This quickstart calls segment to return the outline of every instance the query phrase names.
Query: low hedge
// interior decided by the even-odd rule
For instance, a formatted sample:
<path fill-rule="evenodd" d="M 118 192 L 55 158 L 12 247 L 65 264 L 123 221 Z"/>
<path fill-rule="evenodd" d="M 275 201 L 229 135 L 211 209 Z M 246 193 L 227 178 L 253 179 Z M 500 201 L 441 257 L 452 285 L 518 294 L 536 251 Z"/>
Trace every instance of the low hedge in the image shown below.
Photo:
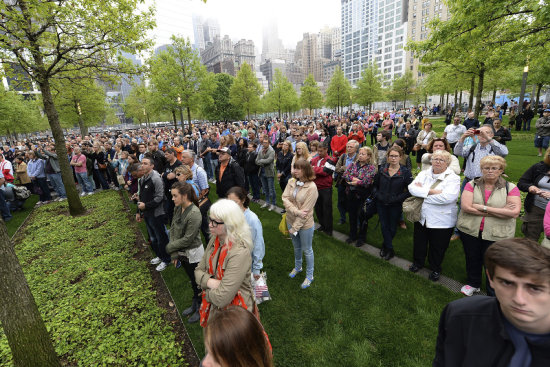
<path fill-rule="evenodd" d="M 27 225 L 16 238 L 16 251 L 31 289 L 63 365 L 95 366 L 110 365 L 138 366 L 145 365 L 181 366 L 185 364 L 182 353 L 182 347 L 176 340 L 174 332 L 163 318 L 164 310 L 157 305 L 151 277 L 145 261 L 136 260 L 135 234 L 118 194 L 114 192 L 103 192 L 83 199 L 89 213 L 79 217 L 69 217 L 66 203 L 51 204 L 35 210 Z M 8 343 L 0 328 L 0 366 L 12 366 Z"/>

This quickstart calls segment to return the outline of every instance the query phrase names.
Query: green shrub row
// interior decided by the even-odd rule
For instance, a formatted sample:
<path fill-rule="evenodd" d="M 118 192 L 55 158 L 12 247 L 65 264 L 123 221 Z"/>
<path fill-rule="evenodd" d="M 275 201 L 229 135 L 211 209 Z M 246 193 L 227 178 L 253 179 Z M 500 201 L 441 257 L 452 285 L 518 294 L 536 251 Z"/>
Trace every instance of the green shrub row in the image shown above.
<path fill-rule="evenodd" d="M 174 332 L 162 318 L 164 310 L 157 305 L 151 277 L 145 262 L 136 260 L 135 235 L 118 194 L 113 192 L 106 192 L 84 198 L 84 204 L 89 211 L 87 215 L 73 218 L 67 215 L 66 203 L 51 204 L 36 210 L 16 245 L 16 250 L 32 292 L 63 364 L 84 366 L 121 365 L 127 366 L 160 365 L 164 366 L 185 365 L 181 346 L 176 341 Z M 0 366 L 12 366 L 8 343 L 0 328 Z"/>

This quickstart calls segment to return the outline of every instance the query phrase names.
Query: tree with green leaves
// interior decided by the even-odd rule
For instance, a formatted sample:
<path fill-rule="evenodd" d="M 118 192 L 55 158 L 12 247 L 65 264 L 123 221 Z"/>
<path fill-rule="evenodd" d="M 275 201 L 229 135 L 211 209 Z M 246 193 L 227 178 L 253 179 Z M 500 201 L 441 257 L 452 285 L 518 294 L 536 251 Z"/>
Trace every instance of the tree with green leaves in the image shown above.
<path fill-rule="evenodd" d="M 368 107 L 369 111 L 372 109 L 372 103 L 383 100 L 384 96 L 384 92 L 382 86 L 383 77 L 374 62 L 372 62 L 362 71 L 360 80 L 357 83 L 353 93 L 355 102 L 361 106 Z"/>
<path fill-rule="evenodd" d="M 88 127 L 94 126 L 105 120 L 108 108 L 106 101 L 105 89 L 94 80 L 86 78 L 78 79 L 73 79 L 64 79 L 56 80 L 52 85 L 55 106 L 58 108 L 60 122 L 62 126 L 66 127 L 79 126 L 82 137 L 88 135 Z"/>
<path fill-rule="evenodd" d="M 339 116 L 344 106 L 348 106 L 351 101 L 351 86 L 350 82 L 346 79 L 343 72 L 340 67 L 337 67 L 331 79 L 328 87 L 325 94 L 325 102 L 328 107 L 337 109 L 337 113 Z"/>
<path fill-rule="evenodd" d="M 136 120 L 141 125 L 142 123 L 149 124 L 151 117 L 155 110 L 156 106 L 153 101 L 153 94 L 150 88 L 144 84 L 134 85 L 128 96 L 125 100 L 125 103 L 123 109 L 127 117 L 133 118 L 135 124 Z"/>
<path fill-rule="evenodd" d="M 17 133 L 25 133 L 37 131 L 46 130 L 48 126 L 47 120 L 41 116 L 37 101 L 32 99 L 25 99 L 18 93 L 11 91 L 6 91 L 0 84 L 0 133 L 8 136 L 13 135 L 17 141 Z"/>
<path fill-rule="evenodd" d="M 281 118 L 281 111 L 292 112 L 296 106 L 299 106 L 298 97 L 294 87 L 282 73 L 280 69 L 276 69 L 275 72 L 274 78 L 271 85 L 271 89 L 265 96 L 265 101 L 267 109 L 271 111 L 278 111 L 278 117 Z"/>
<path fill-rule="evenodd" d="M 191 123 L 191 111 L 198 111 L 203 103 L 207 103 L 212 91 L 215 88 L 213 76 L 208 73 L 205 66 L 201 62 L 199 57 L 196 51 L 192 49 L 190 41 L 181 37 L 173 36 L 171 38 L 172 44 L 164 51 L 151 59 L 150 66 L 150 75 L 153 94 L 156 95 L 169 110 L 173 111 L 180 106 L 186 110 L 189 123 Z M 185 128 L 183 120 L 181 129 Z"/>
<path fill-rule="evenodd" d="M 206 118 L 213 121 L 229 121 L 238 120 L 244 117 L 244 111 L 240 108 L 231 103 L 230 96 L 230 90 L 235 78 L 229 74 L 223 73 L 219 73 L 214 76 L 215 84 L 216 86 L 211 95 L 211 103 L 205 103 L 203 106 L 203 113 Z"/>
<path fill-rule="evenodd" d="M 313 114 L 313 110 L 322 107 L 323 103 L 323 96 L 321 91 L 316 82 L 314 77 L 312 73 L 310 73 L 304 82 L 301 88 L 300 100 L 302 108 L 306 108 L 309 110 L 309 114 Z"/>
<path fill-rule="evenodd" d="M 245 111 L 249 120 L 250 119 L 251 112 L 257 111 L 260 106 L 260 96 L 263 92 L 263 90 L 250 66 L 245 61 L 242 65 L 230 89 L 230 100 L 232 104 L 241 108 Z"/>
<path fill-rule="evenodd" d="M 52 91 L 52 79 L 68 77 L 83 70 L 98 75 L 112 75 L 118 72 L 133 73 L 134 66 L 119 55 L 123 51 L 134 53 L 147 49 L 152 43 L 146 36 L 147 31 L 154 26 L 153 10 L 138 10 L 139 0 L 114 0 L 107 2 L 98 0 L 61 1 L 29 0 L 0 1 L 0 58 L 2 62 L 17 63 L 39 88 L 42 96 L 43 105 L 55 142 L 56 152 L 59 157 L 67 156 L 65 141 Z M 63 183 L 67 192 L 69 211 L 71 215 L 82 215 L 85 211 L 76 188 L 71 168 L 67 160 L 59 159 Z"/>
<path fill-rule="evenodd" d="M 394 100 L 398 100 L 403 101 L 403 108 L 406 108 L 406 101 L 413 95 L 415 88 L 416 82 L 414 79 L 411 71 L 407 71 L 402 76 L 398 76 L 394 77 L 391 87 L 391 94 Z"/>

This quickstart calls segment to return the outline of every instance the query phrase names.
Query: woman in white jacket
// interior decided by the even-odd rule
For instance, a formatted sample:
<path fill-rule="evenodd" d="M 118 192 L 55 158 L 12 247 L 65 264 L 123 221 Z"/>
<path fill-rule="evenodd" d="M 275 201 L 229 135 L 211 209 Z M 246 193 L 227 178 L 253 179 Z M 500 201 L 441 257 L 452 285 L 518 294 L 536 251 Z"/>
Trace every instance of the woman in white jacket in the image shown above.
<path fill-rule="evenodd" d="M 460 177 L 453 172 L 449 167 L 451 163 L 451 154 L 444 150 L 436 150 L 431 157 L 432 168 L 420 172 L 408 188 L 411 195 L 424 199 L 421 211 L 421 220 L 414 223 L 413 248 L 413 263 L 408 270 L 412 272 L 418 272 L 424 265 L 426 254 L 432 271 L 428 279 L 437 282 L 441 273 L 441 265 L 457 219 L 457 201 L 460 190 Z M 437 187 L 433 185 L 438 181 Z"/>

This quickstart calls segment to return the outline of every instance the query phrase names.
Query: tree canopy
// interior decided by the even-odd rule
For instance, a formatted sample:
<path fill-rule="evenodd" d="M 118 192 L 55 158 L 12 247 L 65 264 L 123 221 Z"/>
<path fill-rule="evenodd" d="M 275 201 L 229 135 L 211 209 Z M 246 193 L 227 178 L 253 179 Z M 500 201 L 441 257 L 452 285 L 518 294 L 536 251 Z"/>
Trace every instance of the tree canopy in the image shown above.
<path fill-rule="evenodd" d="M 325 103 L 328 107 L 337 109 L 338 116 L 341 112 L 343 107 L 349 105 L 351 101 L 351 86 L 350 82 L 346 79 L 343 72 L 340 67 L 337 67 L 332 77 L 328 87 L 325 94 Z"/>
<path fill-rule="evenodd" d="M 323 96 L 318 86 L 312 73 L 310 73 L 305 80 L 301 88 L 301 92 L 300 97 L 301 106 L 308 109 L 310 114 L 312 114 L 312 111 L 323 106 Z"/>
<path fill-rule="evenodd" d="M 273 81 L 272 82 L 271 89 L 265 96 L 266 110 L 271 111 L 278 111 L 278 117 L 281 118 L 281 111 L 290 112 L 299 109 L 299 100 L 296 91 L 293 86 L 283 74 L 280 69 L 276 69 Z"/>
<path fill-rule="evenodd" d="M 382 86 L 383 77 L 374 62 L 363 69 L 360 80 L 357 83 L 353 94 L 355 103 L 356 103 L 362 106 L 367 106 L 370 110 L 373 103 L 384 99 L 384 92 Z"/>
<path fill-rule="evenodd" d="M 246 112 L 248 119 L 250 119 L 251 112 L 255 112 L 260 106 L 260 96 L 263 92 L 263 88 L 259 83 L 250 66 L 245 61 L 242 65 L 230 89 L 230 100 L 232 104 L 241 108 Z"/>

